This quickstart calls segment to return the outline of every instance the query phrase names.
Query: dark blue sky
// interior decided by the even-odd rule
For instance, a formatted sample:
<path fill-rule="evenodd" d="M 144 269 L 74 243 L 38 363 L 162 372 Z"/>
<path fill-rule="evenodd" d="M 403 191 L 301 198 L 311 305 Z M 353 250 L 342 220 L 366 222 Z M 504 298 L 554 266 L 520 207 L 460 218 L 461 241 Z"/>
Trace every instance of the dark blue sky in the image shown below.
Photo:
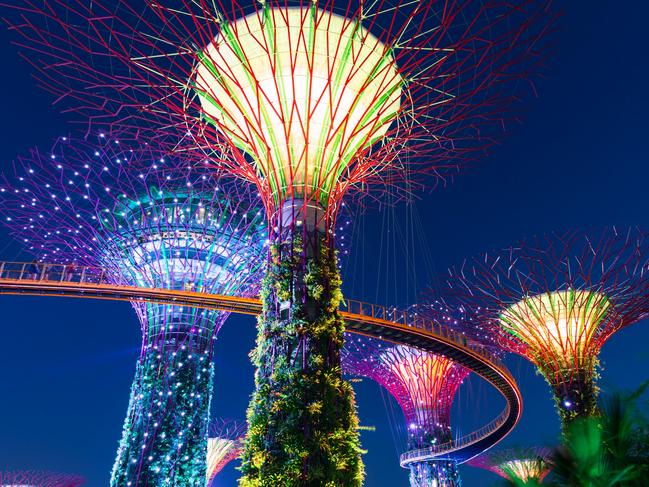
<path fill-rule="evenodd" d="M 400 305 L 414 301 L 417 287 L 465 256 L 511 243 L 524 236 L 549 230 L 610 224 L 648 224 L 649 138 L 649 110 L 646 23 L 649 7 L 642 2 L 568 2 L 550 65 L 549 78 L 539 83 L 540 99 L 530 101 L 524 124 L 514 128 L 509 139 L 484 163 L 460 175 L 452 185 L 426 195 L 411 209 L 400 208 L 379 213 L 370 211 L 357 223 L 352 254 L 344 265 L 345 291 L 349 297 Z M 125 412 L 140 339 L 137 319 L 127 303 L 28 297 L 0 297 L 3 333 L 0 348 L 0 469 L 36 468 L 75 472 L 86 475 L 92 487 L 107 485 Z M 37 89 L 24 62 L 17 57 L 5 31 L 0 32 L 0 54 L 4 60 L 0 105 L 4 115 L 0 120 L 0 165 L 8 169 L 15 155 L 36 144 L 48 146 L 51 138 L 66 132 L 65 118 L 50 107 L 50 98 Z M 242 418 L 252 386 L 252 370 L 246 357 L 254 342 L 254 320 L 244 317 L 231 317 L 217 341 L 214 414 Z M 376 431 L 364 433 L 368 487 L 407 486 L 407 473 L 398 467 L 391 425 L 380 389 L 368 381 L 357 385 L 359 412 L 363 424 L 376 426 Z M 519 426 L 502 445 L 553 444 L 559 427 L 546 386 L 526 362 L 512 357 L 509 362 L 524 394 L 524 414 Z M 602 389 L 632 388 L 649 377 L 649 320 L 618 333 L 603 349 Z M 490 418 L 484 411 L 501 405 L 481 379 L 473 378 L 462 389 L 454 420 L 463 431 Z M 462 466 L 465 485 L 492 485 L 498 477 Z M 1 230 L 0 259 L 28 260 Z M 405 231 L 404 215 L 417 216 L 413 236 L 401 243 L 400 231 Z M 235 486 L 236 473 L 231 465 L 215 483 L 220 486 Z"/>

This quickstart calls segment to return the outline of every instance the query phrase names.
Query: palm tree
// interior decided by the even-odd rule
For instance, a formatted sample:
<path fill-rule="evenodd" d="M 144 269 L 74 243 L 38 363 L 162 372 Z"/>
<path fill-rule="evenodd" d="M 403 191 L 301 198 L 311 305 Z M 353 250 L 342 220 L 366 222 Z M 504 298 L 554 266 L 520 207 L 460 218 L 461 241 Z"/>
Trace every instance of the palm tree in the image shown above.
<path fill-rule="evenodd" d="M 639 389 L 630 394 L 615 393 L 601 403 L 601 412 L 598 416 L 576 420 L 567 429 L 563 445 L 556 449 L 551 462 L 553 466 L 553 480 L 545 484 L 558 487 L 638 487 L 648 485 L 649 465 L 649 424 L 642 414 L 638 405 L 641 396 L 649 386 L 649 382 L 645 382 Z"/>

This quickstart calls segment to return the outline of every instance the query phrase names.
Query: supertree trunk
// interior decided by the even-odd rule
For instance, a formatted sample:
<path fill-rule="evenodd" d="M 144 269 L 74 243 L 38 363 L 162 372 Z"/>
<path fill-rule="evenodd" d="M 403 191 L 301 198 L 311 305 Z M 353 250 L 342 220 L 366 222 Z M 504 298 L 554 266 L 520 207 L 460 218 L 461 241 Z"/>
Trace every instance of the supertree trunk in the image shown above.
<path fill-rule="evenodd" d="M 205 487 L 209 414 L 213 383 L 212 349 L 214 332 L 223 318 L 223 313 L 150 304 L 144 315 L 146 327 L 141 355 L 138 361 L 122 436 L 111 478 L 111 487 L 136 486 L 164 486 Z"/>
<path fill-rule="evenodd" d="M 279 234 L 271 248 L 267 273 L 262 286 L 263 311 L 259 321 L 257 346 L 251 356 L 256 367 L 256 388 L 248 413 L 249 430 L 242 460 L 242 486 L 316 486 L 323 485 L 352 486 L 361 485 L 363 477 L 360 443 L 353 391 L 349 383 L 342 379 L 340 360 L 344 326 L 338 310 L 342 295 L 335 251 L 323 232 L 307 221 Z"/>
<path fill-rule="evenodd" d="M 462 485 L 458 472 L 456 462 L 449 460 L 429 460 L 411 464 L 410 467 L 410 487 L 458 487 Z"/>
<path fill-rule="evenodd" d="M 599 408 L 597 403 L 598 389 L 595 383 L 596 372 L 594 368 L 586 373 L 582 372 L 572 377 L 568 377 L 549 381 L 552 387 L 555 403 L 560 417 L 562 428 L 564 434 L 571 423 L 580 418 L 584 418 L 596 416 L 600 414 Z"/>
<path fill-rule="evenodd" d="M 451 459 L 435 459 L 431 458 L 409 465 L 410 475 L 409 474 L 410 487 L 458 487 L 462 485 L 456 462 Z M 420 411 L 419 417 L 426 418 L 421 424 L 435 425 L 432 429 L 421 435 L 412 435 L 409 445 L 412 450 L 428 447 L 432 444 L 442 444 L 452 442 L 451 428 L 447 426 L 451 422 L 449 417 L 441 417 L 432 410 Z"/>

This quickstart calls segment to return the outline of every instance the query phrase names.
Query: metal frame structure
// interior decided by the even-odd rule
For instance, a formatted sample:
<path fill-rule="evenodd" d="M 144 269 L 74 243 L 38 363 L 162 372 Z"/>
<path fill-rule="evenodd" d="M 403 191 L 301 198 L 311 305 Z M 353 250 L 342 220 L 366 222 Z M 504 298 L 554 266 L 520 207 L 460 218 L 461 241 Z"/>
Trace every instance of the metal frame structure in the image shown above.
<path fill-rule="evenodd" d="M 545 35 L 552 27 L 556 16 L 549 0 L 529 0 L 464 3 L 450 2 L 299 0 L 190 2 L 124 1 L 48 0 L 45 5 L 29 1 L 14 7 L 8 18 L 24 58 L 36 68 L 44 89 L 54 94 L 66 111 L 75 111 L 96 130 L 127 130 L 172 145 L 175 150 L 197 153 L 196 160 L 256 183 L 271 217 L 280 218 L 284 201 L 299 200 L 334 218 L 344 193 L 388 190 L 406 179 L 411 192 L 415 173 L 423 173 L 443 181 L 499 139 L 505 126 L 517 118 L 513 109 L 524 85 L 542 69 Z M 336 152 L 335 162 L 324 156 Z M 287 150 L 296 144 L 305 150 Z"/>
<path fill-rule="evenodd" d="M 335 221 L 344 195 L 378 190 L 410 191 L 414 172 L 442 180 L 500 136 L 523 79 L 537 71 L 543 36 L 553 16 L 548 0 L 529 0 L 474 3 L 397 0 L 393 5 L 383 0 L 370 2 L 286 0 L 200 1 L 50 0 L 43 6 L 29 1 L 14 10 L 22 15 L 14 24 L 30 59 L 50 91 L 66 98 L 87 119 L 108 129 L 140 134 L 196 163 L 244 179 L 256 185 L 265 207 L 270 230 L 271 252 L 262 294 L 264 307 L 259 328 L 257 348 L 251 356 L 256 367 L 256 390 L 251 399 L 248 438 L 242 464 L 242 485 L 268 482 L 361 485 L 363 474 L 353 392 L 339 375 L 343 328 L 338 306 L 341 292 L 334 246 Z"/>
<path fill-rule="evenodd" d="M 246 424 L 227 420 L 215 420 L 210 425 L 210 433 L 208 441 L 207 456 L 207 487 L 211 486 L 215 478 L 222 469 L 231 461 L 237 458 L 240 454 L 243 448 L 243 440 L 245 436 Z"/>
<path fill-rule="evenodd" d="M 450 487 L 460 485 L 456 461 L 453 454 L 436 455 L 434 449 L 439 444 L 453 444 L 454 439 L 451 430 L 451 407 L 458 388 L 470 372 L 447 358 L 400 345 L 395 346 L 378 340 L 370 340 L 348 335 L 342 355 L 343 370 L 350 375 L 368 377 L 381 385 L 397 400 L 403 412 L 408 436 L 408 451 L 402 458 L 402 466 L 410 469 L 410 483 L 412 487 L 434 485 Z M 430 456 L 422 460 L 421 452 L 431 447 Z M 417 451 L 414 461 L 410 459 L 409 451 Z"/>

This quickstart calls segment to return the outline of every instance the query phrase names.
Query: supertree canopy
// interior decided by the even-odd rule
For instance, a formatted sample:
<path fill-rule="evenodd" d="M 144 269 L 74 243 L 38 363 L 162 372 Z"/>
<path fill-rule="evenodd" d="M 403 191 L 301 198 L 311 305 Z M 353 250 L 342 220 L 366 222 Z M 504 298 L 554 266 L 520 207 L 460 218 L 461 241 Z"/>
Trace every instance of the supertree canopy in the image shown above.
<path fill-rule="evenodd" d="M 618 229 L 613 227 L 590 233 L 579 232 L 557 233 L 525 240 L 515 247 L 477 257 L 451 270 L 447 283 L 451 290 L 432 293 L 436 296 L 446 293 L 449 299 L 481 315 L 481 323 L 469 330 L 476 339 L 496 344 L 529 359 L 539 370 L 551 386 L 564 426 L 575 417 L 592 415 L 597 412 L 595 379 L 597 375 L 598 357 L 601 347 L 617 330 L 640 320 L 649 314 L 649 240 L 639 228 Z"/>
<path fill-rule="evenodd" d="M 18 238 L 43 261 L 68 263 L 65 270 L 73 275 L 78 264 L 104 267 L 107 281 L 133 286 L 234 295 L 251 296 L 257 294 L 266 251 L 267 234 L 263 214 L 245 189 L 165 158 L 144 143 L 129 149 L 127 143 L 115 139 L 96 145 L 63 138 L 47 153 L 35 151 L 18 161 L 16 178 L 0 189 L 6 221 Z M 205 485 L 209 412 L 213 378 L 213 340 L 229 313 L 137 301 L 133 301 L 143 332 L 141 355 L 137 363 L 126 420 L 110 485 L 121 486 Z M 132 165 L 142 166 L 146 163 L 149 169 L 134 171 Z"/>
<path fill-rule="evenodd" d="M 395 345 L 380 340 L 348 336 L 342 354 L 343 371 L 347 374 L 371 378 L 387 390 L 396 400 L 403 411 L 408 437 L 408 450 L 417 450 L 453 442 L 451 427 L 451 407 L 458 388 L 470 372 L 447 358 L 401 345 Z M 414 487 L 437 485 L 450 487 L 460 485 L 456 462 L 449 458 L 435 459 L 432 454 L 430 459 L 410 464 L 410 485 Z"/>
<path fill-rule="evenodd" d="M 313 219 L 334 218 L 342 197 L 350 188 L 365 192 L 374 186 L 391 187 L 407 172 L 433 172 L 442 179 L 496 140 L 505 123 L 514 117 L 510 110 L 519 93 L 520 80 L 534 77 L 542 61 L 543 37 L 554 17 L 548 0 L 441 2 L 382 1 L 378 2 L 293 0 L 193 2 L 48 0 L 43 4 L 27 1 L 13 8 L 18 15 L 12 22 L 25 57 L 39 70 L 44 86 L 66 104 L 65 109 L 78 111 L 95 126 L 151 132 L 151 138 L 161 134 L 179 150 L 198 152 L 199 161 L 206 157 L 221 169 L 248 179 L 259 187 L 271 215 L 279 220 L 284 206 L 304 205 Z"/>
<path fill-rule="evenodd" d="M 387 1 L 244 0 L 214 1 L 48 0 L 42 5 L 29 2 L 14 9 L 21 16 L 13 22 L 26 56 L 40 73 L 45 87 L 97 126 L 148 134 L 159 143 L 172 140 L 172 149 L 187 158 L 252 182 L 259 188 L 270 224 L 271 254 L 261 296 L 263 305 L 256 352 L 251 355 L 257 369 L 242 467 L 244 485 L 360 485 L 363 476 L 353 390 L 342 378 L 339 362 L 344 330 L 338 311 L 341 295 L 332 233 L 343 196 L 353 190 L 396 189 L 414 173 L 431 173 L 442 179 L 494 142 L 513 113 L 509 111 L 524 80 L 538 72 L 543 35 L 554 17 L 547 0 L 442 2 L 401 0 Z"/>
<path fill-rule="evenodd" d="M 497 474 L 511 481 L 518 480 L 524 482 L 534 481 L 541 483 L 551 470 L 549 462 L 551 455 L 551 450 L 546 448 L 514 448 L 505 450 L 491 450 L 479 456 L 472 459 L 467 463 L 472 466 L 485 469 Z"/>
<path fill-rule="evenodd" d="M 207 452 L 207 487 L 211 485 L 216 475 L 231 461 L 238 457 L 242 451 L 243 447 L 243 439 L 245 435 L 245 424 L 224 420 L 218 420 L 211 423 Z"/>
<path fill-rule="evenodd" d="M 54 473 L 50 472 L 30 471 L 0 471 L 0 487 L 76 487 L 85 484 L 85 480 L 82 476 Z"/>

